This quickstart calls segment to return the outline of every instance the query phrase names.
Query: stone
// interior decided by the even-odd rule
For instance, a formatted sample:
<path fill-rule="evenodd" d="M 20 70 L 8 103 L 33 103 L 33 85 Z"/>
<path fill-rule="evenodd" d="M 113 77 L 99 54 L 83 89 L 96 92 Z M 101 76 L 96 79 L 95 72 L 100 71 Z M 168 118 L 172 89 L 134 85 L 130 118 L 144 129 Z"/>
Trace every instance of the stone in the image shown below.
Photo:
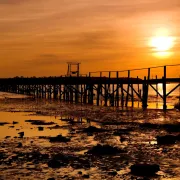
<path fill-rule="evenodd" d="M 21 148 L 22 147 L 22 143 L 20 141 L 17 146 L 17 148 Z"/>
<path fill-rule="evenodd" d="M 107 145 L 102 145 L 98 144 L 95 146 L 87 152 L 87 154 L 98 155 L 112 155 L 120 153 L 124 153 L 124 151 L 120 149 L 116 148 L 118 147 L 114 147 Z"/>
<path fill-rule="evenodd" d="M 20 132 L 18 133 L 20 138 L 23 138 L 24 136 L 24 132 Z"/>
<path fill-rule="evenodd" d="M 39 132 L 40 131 L 43 131 L 44 129 L 44 127 L 38 127 Z"/>
<path fill-rule="evenodd" d="M 67 138 L 61 135 L 59 135 L 55 137 L 49 137 L 49 141 L 52 142 L 69 142 L 70 140 L 70 138 Z"/>
<path fill-rule="evenodd" d="M 111 171 L 107 173 L 109 174 L 107 175 L 116 176 L 117 174 L 117 172 L 115 171 Z"/>
<path fill-rule="evenodd" d="M 139 176 L 154 176 L 160 169 L 159 165 L 155 164 L 135 164 L 130 167 L 132 175 L 133 174 Z"/>
<path fill-rule="evenodd" d="M 48 167 L 55 168 L 59 168 L 63 165 L 62 164 L 60 161 L 53 159 L 48 162 Z"/>
<path fill-rule="evenodd" d="M 166 135 L 164 136 L 159 136 L 155 137 L 157 138 L 157 144 L 162 145 L 175 144 L 175 143 L 177 139 L 177 137 L 172 135 Z"/>
<path fill-rule="evenodd" d="M 81 177 L 85 179 L 87 179 L 91 177 L 87 174 L 85 174 Z"/>
<path fill-rule="evenodd" d="M 99 128 L 93 126 L 89 126 L 89 127 L 84 129 L 83 132 L 90 133 L 99 132 L 103 132 L 107 131 L 107 130 Z"/>

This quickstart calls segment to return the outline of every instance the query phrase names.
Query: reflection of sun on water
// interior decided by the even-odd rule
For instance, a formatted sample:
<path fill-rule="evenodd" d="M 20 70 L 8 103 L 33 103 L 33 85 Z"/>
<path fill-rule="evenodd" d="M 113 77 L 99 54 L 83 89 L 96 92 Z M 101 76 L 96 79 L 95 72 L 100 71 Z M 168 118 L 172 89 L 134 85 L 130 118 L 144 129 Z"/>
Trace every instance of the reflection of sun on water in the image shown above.
<path fill-rule="evenodd" d="M 156 35 L 157 36 L 152 37 L 149 44 L 151 48 L 152 48 L 154 52 L 155 50 L 155 55 L 159 57 L 168 57 L 173 54 L 169 51 L 172 49 L 174 45 L 174 39 L 175 41 L 174 37 L 168 35 L 166 31 L 166 33 L 163 32 L 165 32 L 164 30 L 160 30 Z"/>

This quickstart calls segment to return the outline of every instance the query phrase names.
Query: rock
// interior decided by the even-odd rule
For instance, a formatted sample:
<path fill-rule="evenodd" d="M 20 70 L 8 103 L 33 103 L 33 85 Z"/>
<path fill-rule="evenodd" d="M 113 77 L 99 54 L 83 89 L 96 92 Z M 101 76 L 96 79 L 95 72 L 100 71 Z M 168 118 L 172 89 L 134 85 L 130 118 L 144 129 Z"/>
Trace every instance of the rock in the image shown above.
<path fill-rule="evenodd" d="M 129 132 L 133 130 L 129 129 L 117 129 L 113 134 L 113 135 L 118 136 L 120 136 L 124 134 L 129 134 Z"/>
<path fill-rule="evenodd" d="M 18 133 L 20 138 L 23 138 L 24 136 L 24 132 L 20 132 Z"/>
<path fill-rule="evenodd" d="M 132 175 L 133 174 L 139 176 L 152 176 L 156 174 L 160 169 L 159 165 L 153 164 L 135 164 L 130 167 Z"/>
<path fill-rule="evenodd" d="M 180 123 L 175 123 L 177 124 L 164 124 L 164 129 L 165 127 L 166 131 L 171 132 L 180 132 Z"/>
<path fill-rule="evenodd" d="M 8 139 L 12 136 L 6 136 L 5 139 Z"/>
<path fill-rule="evenodd" d="M 12 124 L 17 124 L 19 123 L 15 121 L 14 120 Z"/>
<path fill-rule="evenodd" d="M 112 155 L 120 153 L 124 153 L 124 151 L 120 149 L 116 148 L 118 147 L 114 147 L 107 145 L 103 145 L 97 144 L 97 146 L 95 146 L 87 152 L 87 154 L 98 155 Z"/>
<path fill-rule="evenodd" d="M 89 127 L 84 129 L 83 132 L 90 133 L 99 132 L 103 132 L 107 131 L 107 130 L 99 128 L 93 126 L 89 126 Z"/>
<path fill-rule="evenodd" d="M 14 128 L 14 126 L 9 126 L 9 128 Z"/>
<path fill-rule="evenodd" d="M 46 180 L 55 180 L 55 178 L 49 178 Z"/>
<path fill-rule="evenodd" d="M 88 174 L 87 174 L 86 174 L 81 177 L 87 179 L 90 177 Z"/>
<path fill-rule="evenodd" d="M 56 125 L 52 127 L 47 127 L 50 129 L 61 129 L 62 127 L 58 125 Z"/>
<path fill-rule="evenodd" d="M 157 138 L 157 144 L 162 145 L 175 144 L 175 143 L 177 139 L 177 137 L 172 135 L 166 135 L 164 136 L 159 136 L 155 137 Z"/>
<path fill-rule="evenodd" d="M 5 158 L 5 154 L 0 152 L 0 160 Z"/>
<path fill-rule="evenodd" d="M 81 175 L 82 175 L 82 171 L 78 171 L 78 174 Z"/>
<path fill-rule="evenodd" d="M 53 159 L 48 162 L 48 167 L 54 168 L 58 168 L 62 167 L 62 163 L 59 161 L 55 159 Z"/>
<path fill-rule="evenodd" d="M 4 126 L 5 125 L 10 123 L 4 122 L 0 122 L 0 126 Z"/>
<path fill-rule="evenodd" d="M 174 106 L 174 108 L 180 110 L 180 102 L 177 102 Z"/>
<path fill-rule="evenodd" d="M 25 122 L 28 122 L 32 124 L 33 125 L 52 125 L 56 123 L 52 122 L 46 122 L 43 120 L 25 120 Z"/>
<path fill-rule="evenodd" d="M 70 140 L 70 138 L 67 138 L 61 135 L 59 135 L 55 137 L 49 137 L 49 141 L 52 142 L 69 142 Z"/>
<path fill-rule="evenodd" d="M 22 147 L 22 143 L 20 141 L 17 146 L 17 148 L 21 148 Z"/>
<path fill-rule="evenodd" d="M 44 127 L 38 127 L 39 132 L 40 131 L 43 131 L 44 129 Z"/>
<path fill-rule="evenodd" d="M 145 129 L 154 129 L 161 128 L 159 126 L 161 125 L 149 123 L 143 123 L 139 125 L 140 128 Z"/>
<path fill-rule="evenodd" d="M 116 176 L 117 174 L 117 172 L 115 171 L 111 171 L 107 173 L 109 174 L 107 175 Z"/>

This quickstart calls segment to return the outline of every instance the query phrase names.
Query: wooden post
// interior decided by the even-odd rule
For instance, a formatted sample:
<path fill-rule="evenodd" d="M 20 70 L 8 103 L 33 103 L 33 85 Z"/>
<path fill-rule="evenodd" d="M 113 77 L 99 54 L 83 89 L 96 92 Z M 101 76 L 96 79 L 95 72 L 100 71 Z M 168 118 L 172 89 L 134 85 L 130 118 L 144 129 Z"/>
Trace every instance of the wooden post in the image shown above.
<path fill-rule="evenodd" d="M 148 68 L 148 76 L 146 86 L 147 84 L 147 105 L 148 103 L 148 99 L 149 87 L 150 75 L 150 68 Z"/>
<path fill-rule="evenodd" d="M 163 84 L 163 109 L 165 112 L 167 108 L 166 101 L 166 66 L 164 66 L 164 71 Z"/>
<path fill-rule="evenodd" d="M 113 100 L 112 98 L 113 102 L 113 107 L 115 104 L 114 91 L 115 88 L 114 87 L 114 82 L 112 85 L 112 96 Z"/>
<path fill-rule="evenodd" d="M 73 93 L 73 85 L 70 85 L 68 86 L 69 88 L 70 99 L 69 99 L 71 103 L 73 103 L 74 95 L 73 95 L 74 93 L 76 97 L 76 93 L 77 92 Z"/>
<path fill-rule="evenodd" d="M 126 106 L 125 104 L 126 108 L 128 106 L 129 94 L 129 90 L 130 76 L 130 70 L 128 70 L 128 85 L 127 89 L 126 102 Z"/>
<path fill-rule="evenodd" d="M 88 87 L 89 85 L 88 94 L 88 104 L 93 104 L 93 84 L 89 84 Z"/>
<path fill-rule="evenodd" d="M 66 101 L 66 87 L 64 83 L 63 88 L 63 100 Z"/>
<path fill-rule="evenodd" d="M 119 72 L 117 70 L 116 74 L 117 82 L 117 88 L 116 95 L 117 107 L 119 107 Z"/>
<path fill-rule="evenodd" d="M 104 84 L 104 106 L 107 106 L 107 97 L 108 99 L 107 94 L 107 86 L 108 85 Z"/>
<path fill-rule="evenodd" d="M 56 85 L 54 85 L 53 88 L 53 95 L 54 99 L 57 99 L 57 97 L 58 91 L 57 93 L 58 90 Z"/>
<path fill-rule="evenodd" d="M 138 82 L 138 93 L 139 95 L 140 93 L 140 87 L 139 86 L 140 86 Z M 138 99 L 138 108 L 139 106 L 139 97 Z M 137 75 L 137 79 L 138 81 L 138 77 Z M 140 97 L 141 97 L 141 96 L 140 95 Z"/>
<path fill-rule="evenodd" d="M 157 89 L 156 94 L 157 99 L 158 97 L 158 87 L 157 78 L 157 74 L 156 77 L 156 91 Z"/>
<path fill-rule="evenodd" d="M 124 96 L 123 87 L 123 83 L 121 83 L 121 106 L 123 109 L 124 105 Z"/>
<path fill-rule="evenodd" d="M 85 84 L 84 85 L 84 94 L 83 103 L 86 104 L 87 102 L 87 86 L 89 85 Z"/>
<path fill-rule="evenodd" d="M 100 91 L 101 87 L 100 82 L 97 86 L 97 103 L 96 101 L 97 106 L 99 106 L 100 96 Z M 102 72 L 100 72 L 100 80 L 102 76 Z"/>
<path fill-rule="evenodd" d="M 113 106 L 113 98 L 111 92 L 111 83 L 110 85 L 111 72 L 109 71 L 108 83 L 107 96 L 107 101 L 109 98 L 109 102 L 110 106 Z"/>
<path fill-rule="evenodd" d="M 132 107 L 134 107 L 134 97 L 133 84 L 131 84 L 131 97 Z"/>
<path fill-rule="evenodd" d="M 81 101 L 80 101 L 82 104 L 83 100 L 83 87 L 81 83 L 80 88 L 81 92 L 80 90 L 81 96 Z"/>
<path fill-rule="evenodd" d="M 60 88 L 62 88 L 60 83 L 59 88 L 59 98 L 61 102 L 62 98 L 62 89 Z"/>
<path fill-rule="evenodd" d="M 74 85 L 76 86 L 75 91 L 75 102 L 78 103 L 79 101 L 79 85 L 77 84 L 78 85 Z"/>
<path fill-rule="evenodd" d="M 144 77 L 143 86 L 143 94 L 142 105 L 143 109 L 147 109 L 147 89 L 148 91 L 147 87 L 146 76 Z"/>

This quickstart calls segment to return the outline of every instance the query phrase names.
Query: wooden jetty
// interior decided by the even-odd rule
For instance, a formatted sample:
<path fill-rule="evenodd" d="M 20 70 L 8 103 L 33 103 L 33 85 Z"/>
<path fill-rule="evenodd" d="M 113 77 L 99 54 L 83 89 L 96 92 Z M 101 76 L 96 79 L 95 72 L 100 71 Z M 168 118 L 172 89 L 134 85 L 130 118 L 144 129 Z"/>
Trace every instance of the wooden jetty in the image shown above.
<path fill-rule="evenodd" d="M 156 92 L 157 96 L 161 97 L 163 101 L 163 109 L 166 110 L 167 108 L 167 97 L 178 88 L 180 88 L 180 77 L 167 77 L 167 68 L 173 67 L 180 68 L 180 65 L 172 65 L 130 70 L 124 71 L 107 71 L 89 72 L 89 74 L 85 76 L 81 76 L 79 73 L 79 63 L 72 65 L 77 65 L 78 71 L 71 72 L 71 64 L 68 64 L 68 72 L 66 76 L 52 77 L 28 77 L 0 78 L 0 91 L 21 94 L 30 95 L 39 98 L 59 99 L 60 101 L 64 101 L 73 103 L 96 104 L 97 106 L 102 105 L 106 106 L 127 107 L 129 106 L 134 107 L 134 102 L 138 100 L 138 101 L 142 103 L 142 108 L 146 109 L 148 105 L 149 87 L 150 87 Z M 161 68 L 163 72 L 163 76 L 160 78 L 151 78 L 151 71 L 155 68 Z M 145 78 L 132 77 L 130 72 L 139 70 L 144 70 L 148 73 L 143 77 Z M 171 83 L 177 84 L 171 91 L 167 92 L 166 84 Z M 162 84 L 162 95 L 158 89 L 158 84 Z M 123 73 L 127 73 L 127 76 L 123 77 L 120 75 Z M 105 77 L 103 73 L 109 74 Z M 75 76 L 71 75 L 74 73 Z"/>

